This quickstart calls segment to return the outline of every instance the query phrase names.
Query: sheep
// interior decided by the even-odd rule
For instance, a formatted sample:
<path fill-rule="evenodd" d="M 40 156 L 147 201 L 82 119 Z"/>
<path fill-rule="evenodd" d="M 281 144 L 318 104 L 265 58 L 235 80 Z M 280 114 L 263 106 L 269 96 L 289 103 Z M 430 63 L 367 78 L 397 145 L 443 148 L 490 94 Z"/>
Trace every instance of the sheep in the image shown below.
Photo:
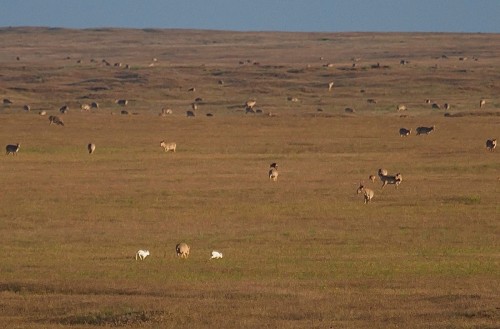
<path fill-rule="evenodd" d="M 405 137 L 410 135 L 411 133 L 411 129 L 401 128 L 400 127 L 399 133 L 401 137 Z"/>
<path fill-rule="evenodd" d="M 162 115 L 166 115 L 171 114 L 174 112 L 171 109 L 167 108 L 162 108 L 161 113 Z"/>
<path fill-rule="evenodd" d="M 347 113 L 354 113 L 356 112 L 355 109 L 347 107 L 348 108 L 346 108 L 343 110 Z"/>
<path fill-rule="evenodd" d="M 278 177 L 278 167 L 277 163 L 272 163 L 270 166 L 269 175 L 269 179 L 275 182 L 277 181 Z"/>
<path fill-rule="evenodd" d="M 367 103 L 371 104 L 375 104 L 378 102 L 374 99 L 367 99 Z"/>
<path fill-rule="evenodd" d="M 192 103 L 191 106 L 193 111 L 196 111 L 198 109 L 198 105 L 196 103 Z"/>
<path fill-rule="evenodd" d="M 186 113 L 187 117 L 195 117 L 195 113 L 192 111 L 187 111 Z"/>
<path fill-rule="evenodd" d="M 334 86 L 334 82 L 329 82 L 328 86 L 328 90 L 331 91 L 332 90 Z"/>
<path fill-rule="evenodd" d="M 90 104 L 91 108 L 99 108 L 99 104 L 97 102 L 93 102 Z"/>
<path fill-rule="evenodd" d="M 138 259 L 143 260 L 148 256 L 150 255 L 150 254 L 149 250 L 138 250 L 136 254 L 135 259 L 138 260 Z"/>
<path fill-rule="evenodd" d="M 378 172 L 379 178 L 382 174 L 382 176 L 386 176 L 388 175 L 388 171 L 385 169 L 379 169 Z"/>
<path fill-rule="evenodd" d="M 433 103 L 432 105 L 432 109 L 441 109 L 440 105 L 436 103 Z"/>
<path fill-rule="evenodd" d="M 128 100 L 124 99 L 119 99 L 115 100 L 115 103 L 122 106 L 126 106 L 128 104 Z"/>
<path fill-rule="evenodd" d="M 444 107 L 445 110 L 450 110 L 451 107 L 449 103 L 445 103 L 443 107 Z"/>
<path fill-rule="evenodd" d="M 484 105 L 485 107 L 486 101 L 485 99 L 481 99 L 479 103 L 480 108 L 482 108 Z"/>
<path fill-rule="evenodd" d="M 23 106 L 23 110 L 27 112 L 30 112 L 31 109 L 29 105 L 28 106 L 27 104 Z"/>
<path fill-rule="evenodd" d="M 397 105 L 397 109 L 398 113 L 400 111 L 406 111 L 407 109 L 407 107 L 403 104 L 399 104 Z"/>
<path fill-rule="evenodd" d="M 416 136 L 424 134 L 427 135 L 433 131 L 435 130 L 435 126 L 429 127 L 425 127 L 421 126 L 416 128 Z"/>
<path fill-rule="evenodd" d="M 63 106 L 59 109 L 59 111 L 62 115 L 63 114 L 67 113 L 69 110 L 69 106 L 67 105 L 65 105 Z"/>
<path fill-rule="evenodd" d="M 245 107 L 248 108 L 252 109 L 256 104 L 256 100 L 247 100 L 245 104 Z"/>
<path fill-rule="evenodd" d="M 188 258 L 190 252 L 190 248 L 187 244 L 183 242 L 176 245 L 176 253 L 178 257 L 186 259 Z"/>
<path fill-rule="evenodd" d="M 370 189 L 365 187 L 361 182 L 360 185 L 357 190 L 357 194 L 363 193 L 364 195 L 364 203 L 367 204 L 371 201 L 374 195 L 374 191 Z"/>
<path fill-rule="evenodd" d="M 492 140 L 487 140 L 486 143 L 486 147 L 489 151 L 493 151 L 496 147 L 497 143 L 497 140 L 495 139 L 490 139 Z"/>
<path fill-rule="evenodd" d="M 44 110 L 43 110 L 39 112 L 40 117 L 41 116 L 44 116 L 48 113 Z"/>
<path fill-rule="evenodd" d="M 81 104 L 80 107 L 81 110 L 84 111 L 90 111 L 91 107 L 89 104 Z"/>
<path fill-rule="evenodd" d="M 390 176 L 386 174 L 384 175 L 379 169 L 379 176 L 383 184 L 382 183 L 382 188 L 383 188 L 388 184 L 394 184 L 397 189 L 399 185 L 400 185 L 403 179 L 402 180 L 402 175 L 399 173 L 393 176 Z"/>
<path fill-rule="evenodd" d="M 49 125 L 54 124 L 64 126 L 64 124 L 62 120 L 57 116 L 49 116 Z"/>
<path fill-rule="evenodd" d="M 6 145 L 6 155 L 12 154 L 13 156 L 17 155 L 18 151 L 19 151 L 20 145 L 18 142 L 16 145 L 11 145 L 13 144 Z"/>
<path fill-rule="evenodd" d="M 119 113 L 123 115 L 127 115 L 130 113 L 128 111 L 124 110 L 123 110 Z"/>
<path fill-rule="evenodd" d="M 4 98 L 3 100 L 3 104 L 6 105 L 10 105 L 14 103 L 9 99 L 5 98 Z"/>
<path fill-rule="evenodd" d="M 93 154 L 96 148 L 96 145 L 92 143 L 89 143 L 87 146 L 87 147 L 89 154 Z"/>
<path fill-rule="evenodd" d="M 166 143 L 163 139 L 160 143 L 160 146 L 163 147 L 165 152 L 172 151 L 175 153 L 176 151 L 176 143 L 174 142 Z"/>
<path fill-rule="evenodd" d="M 223 258 L 223 254 L 221 252 L 217 251 L 213 250 L 215 251 L 212 251 L 211 255 L 211 259 L 219 259 Z"/>

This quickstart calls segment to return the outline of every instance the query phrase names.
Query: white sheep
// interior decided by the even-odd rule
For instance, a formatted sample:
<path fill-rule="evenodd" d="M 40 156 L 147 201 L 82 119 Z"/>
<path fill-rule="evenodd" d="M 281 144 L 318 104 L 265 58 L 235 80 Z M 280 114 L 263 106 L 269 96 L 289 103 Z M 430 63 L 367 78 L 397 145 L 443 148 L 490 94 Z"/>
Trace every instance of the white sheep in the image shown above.
<path fill-rule="evenodd" d="M 150 254 L 149 250 L 138 250 L 136 254 L 135 259 L 138 260 L 138 259 L 143 260 L 148 256 L 150 255 Z"/>
<path fill-rule="evenodd" d="M 269 179 L 275 182 L 277 181 L 279 173 L 278 172 L 278 167 L 277 163 L 272 163 L 270 166 L 269 175 Z"/>
<path fill-rule="evenodd" d="M 363 193 L 364 195 L 364 203 L 367 204 L 371 201 L 374 195 L 374 191 L 370 189 L 365 187 L 361 182 L 360 185 L 357 190 L 357 194 Z"/>
<path fill-rule="evenodd" d="M 94 150 L 95 152 L 96 146 L 96 145 L 92 143 L 89 143 L 87 146 L 87 147 L 89 154 L 93 154 Z"/>
<path fill-rule="evenodd" d="M 190 248 L 187 244 L 183 242 L 176 245 L 176 253 L 178 257 L 186 259 L 188 258 L 190 252 Z"/>
<path fill-rule="evenodd" d="M 176 151 L 176 143 L 174 142 L 166 143 L 165 141 L 161 141 L 160 146 L 163 147 L 165 152 L 172 151 L 175 153 Z"/>
<path fill-rule="evenodd" d="M 213 250 L 215 251 L 212 251 L 211 255 L 211 259 L 219 259 L 223 258 L 223 254 L 221 252 L 217 251 Z"/>

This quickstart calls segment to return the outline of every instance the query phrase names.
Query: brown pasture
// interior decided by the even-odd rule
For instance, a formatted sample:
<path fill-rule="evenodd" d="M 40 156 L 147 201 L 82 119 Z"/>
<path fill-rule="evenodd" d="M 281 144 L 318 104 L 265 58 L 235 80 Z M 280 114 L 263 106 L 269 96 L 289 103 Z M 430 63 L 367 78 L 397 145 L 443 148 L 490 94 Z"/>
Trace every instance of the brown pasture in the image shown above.
<path fill-rule="evenodd" d="M 500 153 L 486 151 L 485 140 L 500 137 L 500 34 L 303 33 L 270 33 L 167 30 L 4 28 L 0 30 L 0 96 L 13 102 L 0 106 L 0 145 L 20 143 L 19 154 L 1 157 L 0 232 L 2 251 L 0 270 L 0 328 L 100 328 L 105 327 L 192 328 L 497 328 L 500 321 L 499 221 Z M 367 178 L 384 167 L 392 174 L 401 173 L 404 179 L 398 189 Z M 367 206 L 356 192 L 360 181 L 376 192 Z M 185 241 L 192 248 L 188 259 L 178 259 L 174 246 Z M 271 162 L 278 162 L 279 181 L 269 182 L 268 172 Z M 437 126 L 429 135 L 414 136 L 416 126 Z M 162 151 L 161 140 L 178 143 L 176 153 Z M 143 261 L 134 260 L 138 249 L 148 249 L 152 254 Z M 245 113 L 245 101 L 255 99 L 257 113 Z M 65 126 L 49 125 L 48 115 L 59 115 Z M 80 105 L 98 101 L 100 107 L 81 112 Z M 452 105 L 449 111 L 431 109 L 433 103 Z M 212 249 L 225 254 L 221 260 L 209 260 Z M 196 117 L 185 117 L 197 97 Z M 411 136 L 400 138 L 399 128 L 412 128 Z M 86 149 L 90 142 L 98 146 L 91 156 Z M 170 108 L 174 113 L 160 117 L 162 108 Z M 116 99 L 128 99 L 126 107 L 115 104 Z M 396 105 L 404 104 L 409 110 L 397 113 Z M 58 113 L 63 104 L 70 106 L 67 114 Z M 480 99 L 488 101 L 480 110 Z"/>

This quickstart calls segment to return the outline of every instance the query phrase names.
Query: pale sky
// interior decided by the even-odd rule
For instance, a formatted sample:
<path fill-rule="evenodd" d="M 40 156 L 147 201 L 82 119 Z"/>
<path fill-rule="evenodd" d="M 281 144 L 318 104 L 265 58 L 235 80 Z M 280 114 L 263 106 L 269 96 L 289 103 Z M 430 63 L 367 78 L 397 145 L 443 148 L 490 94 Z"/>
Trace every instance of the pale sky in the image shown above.
<path fill-rule="evenodd" d="M 80 28 L 109 27 L 140 28 L 170 28 L 248 31 L 281 31 L 340 32 L 351 31 L 374 32 L 467 32 L 500 33 L 500 0 L 345 0 L 341 1 L 329 0 L 231 0 L 107 0 L 0 0 L 0 27 L 17 26 L 34 26 Z"/>

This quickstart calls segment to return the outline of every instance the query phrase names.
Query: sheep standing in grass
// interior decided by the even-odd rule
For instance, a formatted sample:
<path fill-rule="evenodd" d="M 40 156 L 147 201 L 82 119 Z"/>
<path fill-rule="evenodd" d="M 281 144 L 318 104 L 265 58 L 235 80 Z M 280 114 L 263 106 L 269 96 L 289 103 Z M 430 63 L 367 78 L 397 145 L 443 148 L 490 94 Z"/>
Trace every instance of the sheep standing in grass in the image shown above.
<path fill-rule="evenodd" d="M 217 251 L 212 251 L 211 255 L 211 259 L 219 259 L 223 258 L 223 254 L 221 252 Z"/>
<path fill-rule="evenodd" d="M 278 177 L 278 167 L 277 163 L 272 163 L 270 166 L 269 175 L 269 179 L 275 182 L 277 181 Z"/>
<path fill-rule="evenodd" d="M 361 182 L 360 185 L 357 190 L 357 194 L 363 193 L 364 195 L 364 203 L 367 204 L 371 201 L 374 195 L 374 191 L 370 189 L 365 187 Z"/>
<path fill-rule="evenodd" d="M 150 254 L 149 250 L 138 250 L 136 254 L 135 259 L 138 260 L 138 259 L 143 260 L 148 256 L 150 255 Z"/>
<path fill-rule="evenodd" d="M 328 90 L 331 91 L 332 90 L 334 86 L 334 82 L 329 82 L 328 86 Z"/>
<path fill-rule="evenodd" d="M 481 109 L 484 105 L 485 107 L 486 101 L 485 99 L 481 99 L 479 104 L 480 106 Z"/>
<path fill-rule="evenodd" d="M 400 111 L 406 111 L 407 109 L 407 108 L 404 104 L 400 104 L 398 106 L 397 104 L 397 109 L 398 113 Z"/>
<path fill-rule="evenodd" d="M 190 252 L 190 248 L 187 244 L 183 242 L 176 245 L 176 253 L 178 257 L 186 259 L 188 258 Z"/>
<path fill-rule="evenodd" d="M 435 126 L 429 127 L 425 127 L 421 126 L 416 128 L 416 135 L 423 135 L 423 134 L 427 135 L 431 133 L 431 132 L 435 130 Z"/>
<path fill-rule="evenodd" d="M 115 100 L 115 103 L 122 106 L 126 106 L 128 104 L 128 100 L 124 99 L 119 99 Z"/>
<path fill-rule="evenodd" d="M 53 124 L 64 126 L 64 124 L 62 120 L 57 116 L 49 116 L 49 123 L 50 125 Z"/>
<path fill-rule="evenodd" d="M 20 144 L 18 143 L 15 145 L 11 145 L 13 144 L 6 145 L 6 155 L 7 155 L 11 154 L 15 156 L 18 152 L 20 148 Z"/>
<path fill-rule="evenodd" d="M 383 188 L 388 184 L 394 184 L 397 189 L 399 185 L 400 185 L 403 179 L 402 180 L 402 175 L 399 173 L 393 176 L 387 174 L 387 171 L 383 172 L 382 170 L 384 169 L 380 169 L 379 172 L 379 176 L 382 182 L 382 188 Z"/>
<path fill-rule="evenodd" d="M 163 147 L 165 152 L 171 151 L 176 152 L 176 143 L 174 142 L 166 143 L 165 141 L 161 141 L 160 146 Z"/>
<path fill-rule="evenodd" d="M 490 139 L 492 140 L 487 140 L 486 143 L 486 147 L 489 151 L 493 151 L 496 147 L 497 143 L 497 140 L 495 139 Z"/>
<path fill-rule="evenodd" d="M 67 105 L 62 106 L 59 110 L 59 111 L 61 114 L 65 114 L 68 113 L 69 109 L 69 106 Z"/>
<path fill-rule="evenodd" d="M 399 131 L 400 136 L 402 137 L 406 137 L 410 135 L 411 133 L 411 129 L 401 128 Z"/>
<path fill-rule="evenodd" d="M 96 145 L 92 143 L 89 143 L 87 146 L 87 147 L 89 154 L 93 154 L 96 148 Z"/>

